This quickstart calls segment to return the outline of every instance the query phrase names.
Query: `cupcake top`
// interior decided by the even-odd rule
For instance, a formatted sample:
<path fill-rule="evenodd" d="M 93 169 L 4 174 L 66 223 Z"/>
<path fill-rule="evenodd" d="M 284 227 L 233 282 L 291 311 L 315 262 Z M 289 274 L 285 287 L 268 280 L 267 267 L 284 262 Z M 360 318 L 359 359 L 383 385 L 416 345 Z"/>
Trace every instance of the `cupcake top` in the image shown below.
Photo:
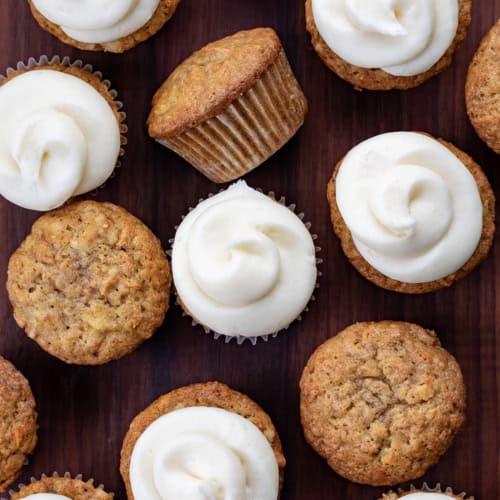
<path fill-rule="evenodd" d="M 123 0 L 110 2 L 109 0 L 31 0 L 34 6 L 46 19 L 55 24 L 68 36 L 77 41 L 87 43 L 104 43 L 117 40 L 133 33 L 142 27 L 150 20 L 160 4 L 160 0 Z"/>
<path fill-rule="evenodd" d="M 436 140 L 424 134 L 409 132 L 394 132 L 373 137 L 354 147 L 343 159 L 336 177 L 336 201 L 343 219 L 350 231 L 357 250 L 370 265 L 387 277 L 407 283 L 418 283 L 429 282 L 448 276 L 462 267 L 474 253 L 481 237 L 483 224 L 483 208 L 478 187 L 474 178 L 467 168 L 451 151 Z"/>
<path fill-rule="evenodd" d="M 304 224 L 290 209 L 248 186 L 243 180 L 222 192 L 201 202 L 184 219 L 176 232 L 172 255 L 172 265 L 174 281 L 179 299 L 183 306 L 195 320 L 216 332 L 227 335 L 252 337 L 274 333 L 286 327 L 298 317 L 309 301 L 315 286 L 317 274 L 315 256 L 315 247 L 311 236 Z"/>
<path fill-rule="evenodd" d="M 183 498 L 229 498 L 277 500 L 279 487 L 279 470 L 272 447 L 264 435 L 250 420 L 225 409 L 205 407 L 185 407 L 159 417 L 140 435 L 133 449 L 130 466 L 130 481 L 133 494 L 135 499 L 164 500 Z"/>
<path fill-rule="evenodd" d="M 72 499 L 64 495 L 57 494 L 53 493 L 35 493 L 24 497 L 26 500 L 72 500 Z"/>
<path fill-rule="evenodd" d="M 11 75 L 0 86 L 0 107 L 2 114 L 0 125 L 0 194 L 17 205 L 34 210 L 46 211 L 59 206 L 72 197 L 95 189 L 107 179 L 115 168 L 120 151 L 120 127 L 116 111 L 98 89 L 86 81 L 99 80 L 90 73 L 78 68 L 65 68 L 61 66 L 54 69 L 44 67 Z"/>
<path fill-rule="evenodd" d="M 460 495 L 455 495 L 450 488 L 446 488 L 446 491 L 441 491 L 439 485 L 433 490 L 429 489 L 425 483 L 424 485 L 424 489 L 420 490 L 413 489 L 410 491 L 396 493 L 392 491 L 383 495 L 378 500 L 397 500 L 403 498 L 406 500 L 448 500 L 452 499 L 459 500 L 474 500 L 473 497 L 465 497 L 463 493 Z"/>
<path fill-rule="evenodd" d="M 411 76 L 426 72 L 444 55 L 454 39 L 457 31 L 459 19 L 459 0 L 413 0 L 407 1 L 381 0 L 312 0 L 312 12 L 317 29 L 329 48 L 348 63 L 363 68 L 380 68 L 389 74 L 397 76 Z"/>
<path fill-rule="evenodd" d="M 177 67 L 156 93 L 153 99 L 153 107 L 148 120 L 149 133 L 152 137 L 163 139 L 179 134 L 218 114 L 237 98 L 250 89 L 271 64 L 275 62 L 282 48 L 281 43 L 276 33 L 271 28 L 259 28 L 240 32 L 209 44 L 193 54 Z"/>

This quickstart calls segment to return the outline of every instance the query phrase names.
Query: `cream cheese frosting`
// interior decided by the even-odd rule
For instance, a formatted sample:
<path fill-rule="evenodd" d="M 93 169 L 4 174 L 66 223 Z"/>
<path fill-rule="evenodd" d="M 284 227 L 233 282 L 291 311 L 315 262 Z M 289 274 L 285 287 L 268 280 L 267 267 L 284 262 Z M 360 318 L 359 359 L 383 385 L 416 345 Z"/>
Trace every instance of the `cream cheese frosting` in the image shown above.
<path fill-rule="evenodd" d="M 161 0 L 32 0 L 35 7 L 45 18 L 59 26 L 72 39 L 85 43 L 103 43 L 115 41 L 132 34 L 143 26 L 151 19 L 159 5 Z"/>
<path fill-rule="evenodd" d="M 0 107 L 2 114 L 0 125 L 0 194 L 12 202 L 25 208 L 44 211 L 58 207 L 72 197 L 92 190 L 99 186 L 110 176 L 116 165 L 120 149 L 120 130 L 118 122 L 109 103 L 94 87 L 77 77 L 56 70 L 39 69 L 21 73 L 0 87 Z"/>
<path fill-rule="evenodd" d="M 415 492 L 417 493 L 412 493 L 403 497 L 406 500 L 439 500 L 450 499 L 450 496 L 442 493 L 428 492 Z"/>
<path fill-rule="evenodd" d="M 35 493 L 37 494 L 32 494 L 22 498 L 24 498 L 24 500 L 72 500 L 72 499 L 66 496 L 52 493 Z"/>
<path fill-rule="evenodd" d="M 312 237 L 303 223 L 291 210 L 268 197 L 247 186 L 244 181 L 240 181 L 224 191 L 203 201 L 185 217 L 176 232 L 172 255 L 173 276 L 178 296 L 183 305 L 197 321 L 216 332 L 230 336 L 259 336 L 274 333 L 286 327 L 300 315 L 310 299 L 316 283 L 316 271 L 315 249 Z"/>
<path fill-rule="evenodd" d="M 459 13 L 459 0 L 312 0 L 312 10 L 315 23 L 318 31 L 330 49 L 350 64 L 365 68 L 380 68 L 391 75 L 400 76 L 411 76 L 423 73 L 432 67 L 445 53 L 451 44 L 457 32 Z"/>
<path fill-rule="evenodd" d="M 408 283 L 420 283 L 433 281 L 447 276 L 461 268 L 474 253 L 482 233 L 482 203 L 475 179 L 462 162 L 449 150 L 435 139 L 422 134 L 411 132 L 392 132 L 372 137 L 353 148 L 344 158 L 336 178 L 336 201 L 343 220 L 351 232 L 354 244 L 363 257 L 370 265 L 389 278 Z"/>
<path fill-rule="evenodd" d="M 235 413 L 220 408 L 204 407 L 187 407 L 163 415 L 149 425 L 136 442 L 131 456 L 130 471 L 130 480 L 133 497 L 142 500 L 277 500 L 279 488 L 279 470 L 273 450 L 263 433 L 249 420 Z"/>

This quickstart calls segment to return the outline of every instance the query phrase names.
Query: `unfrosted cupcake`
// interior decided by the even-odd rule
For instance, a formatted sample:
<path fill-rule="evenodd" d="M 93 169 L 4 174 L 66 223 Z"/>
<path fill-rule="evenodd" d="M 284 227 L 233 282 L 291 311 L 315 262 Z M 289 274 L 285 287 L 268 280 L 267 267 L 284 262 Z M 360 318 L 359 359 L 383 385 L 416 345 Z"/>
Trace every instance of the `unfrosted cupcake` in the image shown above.
<path fill-rule="evenodd" d="M 361 0 L 306 0 L 306 20 L 314 48 L 326 65 L 339 76 L 359 89 L 380 90 L 413 88 L 447 68 L 451 63 L 454 52 L 465 37 L 471 20 L 472 0 L 411 0 L 407 1 Z"/>
<path fill-rule="evenodd" d="M 265 500 L 277 500 L 281 493 L 285 463 L 279 436 L 270 418 L 261 407 L 245 395 L 217 382 L 208 382 L 179 388 L 159 398 L 134 418 L 125 437 L 121 452 L 120 471 L 126 486 L 128 500 L 176 500 L 180 498 L 214 498 L 226 500 L 243 498 Z"/>
<path fill-rule="evenodd" d="M 234 180 L 260 165 L 286 143 L 302 125 L 307 109 L 307 101 L 291 69 L 277 34 L 269 27 L 240 32 L 209 44 L 195 53 L 179 65 L 155 94 L 148 120 L 149 135 L 181 156 L 211 180 L 220 183 Z"/>
<path fill-rule="evenodd" d="M 276 333 L 285 328 L 297 318 L 307 305 L 315 288 L 317 276 L 315 246 L 311 235 L 301 219 L 286 206 L 251 188 L 242 180 L 223 191 L 201 202 L 187 214 L 177 229 L 172 251 L 172 272 L 178 300 L 186 312 L 197 322 L 216 333 L 232 337 L 254 338 Z"/>
<path fill-rule="evenodd" d="M 474 497 L 468 496 L 464 493 L 458 494 L 454 494 L 452 489 L 448 487 L 443 491 L 439 484 L 434 488 L 429 488 L 425 482 L 422 488 L 418 489 L 412 486 L 410 490 L 404 491 L 400 489 L 398 492 L 391 491 L 382 495 L 378 500 L 397 500 L 403 498 L 406 500 L 448 500 L 452 499 L 457 500 L 474 500 Z"/>
<path fill-rule="evenodd" d="M 102 50 L 117 53 L 121 53 L 146 40 L 158 32 L 173 15 L 178 5 L 181 0 L 123 0 L 115 1 L 91 0 L 28 0 L 34 17 L 41 27 L 65 43 L 83 50 L 98 51 Z"/>
<path fill-rule="evenodd" d="M 125 140 L 122 134 L 127 130 L 123 122 L 126 116 L 120 112 L 121 104 L 115 100 L 117 94 L 109 88 L 109 82 L 102 80 L 100 73 L 94 73 L 91 67 L 80 64 L 70 64 L 68 60 L 42 58 L 38 63 L 32 58 L 27 65 L 21 64 L 5 78 L 0 77 L 0 107 L 2 114 L 0 125 L 0 194 L 13 203 L 32 210 L 46 211 L 60 206 L 72 197 L 94 190 L 105 182 L 113 172 L 123 151 L 121 147 Z"/>
<path fill-rule="evenodd" d="M 466 154 L 451 144 L 421 133 L 407 132 L 394 132 L 375 136 L 355 146 L 337 165 L 327 189 L 333 227 L 341 242 L 343 251 L 354 266 L 364 277 L 383 288 L 404 293 L 425 293 L 449 286 L 466 275 L 485 259 L 492 245 L 495 229 L 495 198 L 489 182 L 479 166 Z"/>

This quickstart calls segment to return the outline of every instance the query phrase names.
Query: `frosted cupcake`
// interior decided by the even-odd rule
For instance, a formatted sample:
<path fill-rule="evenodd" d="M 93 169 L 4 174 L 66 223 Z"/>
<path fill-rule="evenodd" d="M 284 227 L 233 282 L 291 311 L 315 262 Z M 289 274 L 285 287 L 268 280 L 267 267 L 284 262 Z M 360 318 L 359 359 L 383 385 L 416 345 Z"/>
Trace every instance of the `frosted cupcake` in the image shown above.
<path fill-rule="evenodd" d="M 400 490 L 397 492 L 391 491 L 382 495 L 378 500 L 397 500 L 403 498 L 406 500 L 448 500 L 452 499 L 457 500 L 474 500 L 474 497 L 469 497 L 464 493 L 458 494 L 454 494 L 452 489 L 448 487 L 443 491 L 439 484 L 434 488 L 429 488 L 424 482 L 422 489 L 417 489 L 412 486 L 410 490 L 406 491 Z"/>
<path fill-rule="evenodd" d="M 249 187 L 244 181 L 240 181 L 226 190 L 199 203 L 183 220 L 176 232 L 172 253 L 173 277 L 178 299 L 184 309 L 196 322 L 217 333 L 232 337 L 255 338 L 275 333 L 285 328 L 297 318 L 308 304 L 315 287 L 317 274 L 314 242 L 307 228 L 298 216 L 288 208 L 265 195 Z"/>
<path fill-rule="evenodd" d="M 93 73 L 90 66 L 71 65 L 65 60 L 61 61 L 57 58 L 51 61 L 46 59 L 39 64 L 32 59 L 27 67 L 19 64 L 19 70 L 10 72 L 6 78 L 0 80 L 0 108 L 3 112 L 0 127 L 0 194 L 14 204 L 33 210 L 45 211 L 61 206 L 72 197 L 94 190 L 106 181 L 115 169 L 125 140 L 121 135 L 127 129 L 122 123 L 125 117 L 120 111 L 121 104 L 115 100 L 116 92 L 109 90 L 109 82 L 102 81 L 99 73 Z"/>
<path fill-rule="evenodd" d="M 314 48 L 326 65 L 339 76 L 359 89 L 381 90 L 413 88 L 450 66 L 455 49 L 464 40 L 471 18 L 472 0 L 306 0 L 306 22 Z"/>
<path fill-rule="evenodd" d="M 98 51 L 106 51 L 120 53 L 134 47 L 157 33 L 173 15 L 178 5 L 181 0 L 122 0 L 118 1 L 100 0 L 28 0 L 34 17 L 41 27 L 65 43 L 83 50 Z"/>
<path fill-rule="evenodd" d="M 337 165 L 327 189 L 333 227 L 341 241 L 343 251 L 354 266 L 363 276 L 379 286 L 390 290 L 407 293 L 424 293 L 448 286 L 466 275 L 486 258 L 491 247 L 495 230 L 495 198 L 489 182 L 479 166 L 466 154 L 451 144 L 420 133 L 408 132 L 392 132 L 373 137 L 355 146 Z"/>

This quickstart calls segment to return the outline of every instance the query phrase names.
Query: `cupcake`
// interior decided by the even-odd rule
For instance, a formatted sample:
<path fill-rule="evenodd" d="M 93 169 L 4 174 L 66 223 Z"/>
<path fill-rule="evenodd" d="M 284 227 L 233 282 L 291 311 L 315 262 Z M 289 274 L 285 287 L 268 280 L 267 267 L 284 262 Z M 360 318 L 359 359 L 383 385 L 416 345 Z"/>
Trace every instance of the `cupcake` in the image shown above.
<path fill-rule="evenodd" d="M 95 487 L 93 479 L 87 481 L 83 481 L 81 475 L 73 478 L 67 473 L 62 477 L 55 473 L 51 476 L 42 475 L 41 479 L 37 480 L 33 478 L 29 485 L 20 485 L 17 491 L 11 491 L 11 500 L 17 500 L 21 499 L 30 500 L 113 500 L 113 494 L 105 492 L 102 485 Z"/>
<path fill-rule="evenodd" d="M 96 189 L 112 174 L 122 151 L 121 146 L 125 141 L 121 134 L 127 130 L 123 122 L 125 115 L 120 112 L 121 104 L 115 100 L 116 92 L 109 90 L 109 82 L 101 80 L 101 74 L 92 72 L 92 66 L 82 67 L 81 63 L 70 64 L 67 59 L 61 60 L 57 57 L 50 61 L 45 56 L 38 63 L 32 58 L 27 65 L 20 63 L 17 71 L 11 70 L 6 78 L 0 77 L 0 108 L 3 112 L 0 127 L 0 194 L 16 205 L 33 210 L 46 211 L 62 205 L 70 198 Z"/>
<path fill-rule="evenodd" d="M 500 37 L 500 18 L 485 36 L 476 52 L 468 70 L 465 91 L 465 96 L 468 116 L 477 133 L 486 144 L 498 154 L 500 154 Z"/>
<path fill-rule="evenodd" d="M 350 326 L 318 347 L 309 359 L 300 380 L 300 406 L 301 420 L 306 440 L 318 454 L 325 458 L 331 468 L 350 481 L 374 486 L 393 485 L 419 478 L 447 451 L 465 420 L 465 389 L 460 367 L 452 355 L 442 348 L 436 334 L 415 324 L 391 321 L 358 323 Z"/>
<path fill-rule="evenodd" d="M 122 208 L 109 203 L 81 201 L 43 215 L 34 224 L 30 233 L 11 257 L 8 266 L 7 289 L 17 324 L 46 351 L 67 363 L 87 365 L 102 364 L 130 353 L 151 336 L 161 324 L 168 309 L 171 277 L 168 261 L 158 239 L 143 223 Z"/>
<path fill-rule="evenodd" d="M 340 239 L 344 253 L 357 270 L 366 278 L 382 288 L 399 292 L 415 294 L 429 292 L 449 286 L 466 275 L 485 259 L 492 245 L 495 228 L 495 198 L 489 182 L 479 166 L 466 154 L 451 144 L 421 133 L 407 132 L 395 132 L 375 136 L 354 147 L 337 165 L 328 186 L 327 192 L 334 231 Z"/>
<path fill-rule="evenodd" d="M 285 462 L 279 437 L 269 416 L 253 401 L 245 395 L 217 382 L 209 382 L 182 387 L 159 398 L 133 420 L 124 441 L 121 452 L 120 471 L 126 486 L 128 500 L 139 499 L 215 498 L 223 500 L 242 498 L 265 500 L 275 500 L 279 498 L 282 486 Z"/>
<path fill-rule="evenodd" d="M 311 37 L 313 47 L 326 65 L 339 76 L 350 83 L 357 89 L 382 90 L 399 89 L 403 90 L 415 87 L 447 68 L 451 64 L 454 51 L 464 39 L 471 20 L 472 0 L 412 0 L 408 1 L 354 0 L 306 0 L 306 25 Z"/>
<path fill-rule="evenodd" d="M 27 456 L 33 452 L 37 442 L 37 417 L 35 401 L 28 382 L 22 374 L 9 362 L 0 356 L 0 493 L 5 490 L 17 479 L 23 466 L 26 462 Z"/>
<path fill-rule="evenodd" d="M 105 51 L 120 53 L 132 48 L 156 34 L 174 14 L 180 0 L 124 0 L 116 1 L 88 0 L 84 1 L 74 0 L 70 2 L 58 0 L 28 0 L 34 17 L 40 26 L 63 42 L 79 49 L 93 51 Z"/>
<path fill-rule="evenodd" d="M 399 490 L 398 493 L 391 491 L 382 495 L 378 500 L 397 500 L 404 497 L 407 500 L 448 500 L 452 499 L 459 500 L 474 500 L 474 497 L 468 497 L 464 492 L 456 496 L 451 488 L 447 488 L 443 492 L 439 484 L 433 489 L 428 487 L 425 482 L 422 489 L 417 489 L 412 486 L 410 490 L 408 491 Z"/>
<path fill-rule="evenodd" d="M 260 165 L 291 139 L 303 123 L 307 109 L 307 101 L 291 69 L 277 34 L 269 27 L 240 32 L 212 43 L 197 51 L 177 67 L 153 97 L 151 112 L 148 119 L 148 130 L 150 136 L 168 148 L 176 152 L 213 182 L 222 183 L 236 179 Z"/>
<path fill-rule="evenodd" d="M 255 338 L 277 333 L 298 318 L 310 300 L 316 284 L 317 273 L 314 241 L 306 226 L 296 214 L 284 205 L 250 187 L 242 180 L 225 190 L 201 202 L 183 219 L 176 232 L 172 250 L 172 272 L 178 301 L 189 316 L 209 330 L 228 337 Z"/>

